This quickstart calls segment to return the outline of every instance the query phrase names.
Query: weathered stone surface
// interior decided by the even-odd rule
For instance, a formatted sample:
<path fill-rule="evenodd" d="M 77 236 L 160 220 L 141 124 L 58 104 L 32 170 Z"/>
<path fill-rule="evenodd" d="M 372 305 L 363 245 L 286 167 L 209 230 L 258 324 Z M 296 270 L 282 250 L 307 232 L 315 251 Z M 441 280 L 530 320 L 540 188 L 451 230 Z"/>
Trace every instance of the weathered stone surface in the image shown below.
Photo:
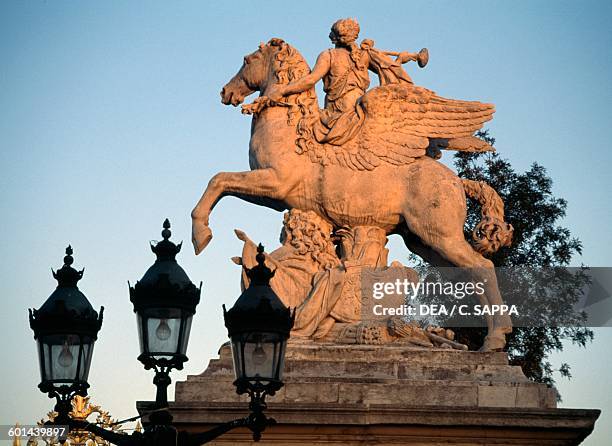
<path fill-rule="evenodd" d="M 440 445 L 447 444 L 469 446 L 478 445 L 527 446 L 542 445 L 546 446 L 577 445 L 592 431 L 593 425 L 599 414 L 598 410 L 560 409 L 476 408 L 454 407 L 405 407 L 386 404 L 382 405 L 284 404 L 270 403 L 268 413 L 279 421 L 278 425 L 269 428 L 264 432 L 261 442 L 255 444 L 248 429 L 240 429 L 224 434 L 209 445 L 274 445 L 295 446 L 344 445 L 348 446 L 367 445 Z M 189 402 L 171 404 L 174 421 L 179 429 L 195 432 L 205 430 L 226 421 L 246 416 L 246 404 Z M 139 411 L 147 410 L 147 405 L 139 404 Z"/>
<path fill-rule="evenodd" d="M 556 407 L 546 386 L 530 383 L 523 374 L 520 367 L 510 366 L 504 353 L 495 352 L 481 353 L 442 349 L 432 350 L 393 346 L 335 345 L 308 343 L 290 344 L 286 357 L 283 392 L 276 395 L 273 401 L 288 403 L 396 404 L 431 406 L 475 407 Z M 220 349 L 220 359 L 211 360 L 207 371 L 197 376 L 189 376 L 187 381 L 176 383 L 176 401 L 196 401 L 200 398 L 215 402 L 233 402 L 239 400 L 233 391 L 233 376 L 230 347 L 226 345 Z"/>
<path fill-rule="evenodd" d="M 540 386 L 535 385 L 531 384 L 525 384 L 517 387 L 516 396 L 516 406 L 519 407 L 531 408 L 544 407 L 549 407 L 546 400 L 545 402 L 541 395 L 541 390 L 545 391 L 550 389 L 544 389 Z"/>
<path fill-rule="evenodd" d="M 592 429 L 600 411 L 556 409 L 556 389 L 527 381 L 519 367 L 510 366 L 505 353 L 494 352 L 482 353 L 440 349 L 422 350 L 407 347 L 292 343 L 286 355 L 285 385 L 269 402 L 268 413 L 280 423 L 265 431 L 260 445 L 436 445 L 577 445 Z M 245 416 L 248 410 L 247 397 L 235 395 L 230 347 L 222 346 L 219 359 L 211 360 L 208 368 L 201 374 L 176 383 L 175 402 L 170 405 L 178 427 L 199 432 L 218 423 Z M 214 444 L 253 444 L 248 431 L 238 430 L 221 436 Z"/>
<path fill-rule="evenodd" d="M 478 407 L 505 407 L 509 408 L 516 407 L 517 395 L 517 390 L 516 386 L 503 383 L 502 384 L 492 385 L 478 385 Z"/>

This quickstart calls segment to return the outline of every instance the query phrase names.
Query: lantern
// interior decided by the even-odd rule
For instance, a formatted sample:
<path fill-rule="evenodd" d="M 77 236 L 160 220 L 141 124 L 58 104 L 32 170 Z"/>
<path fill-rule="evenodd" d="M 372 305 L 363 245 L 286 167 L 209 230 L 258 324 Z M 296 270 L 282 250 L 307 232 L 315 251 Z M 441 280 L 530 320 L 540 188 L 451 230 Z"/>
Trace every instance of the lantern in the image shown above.
<path fill-rule="evenodd" d="M 261 395 L 265 394 L 272 395 L 282 387 L 282 376 L 286 346 L 294 320 L 294 315 L 282 302 L 270 286 L 270 280 L 274 274 L 265 264 L 264 248 L 260 243 L 256 259 L 258 264 L 246 272 L 251 282 L 228 312 L 223 306 L 225 323 L 231 342 L 237 390 L 239 394 L 245 393 Z"/>
<path fill-rule="evenodd" d="M 154 382 L 158 387 L 157 405 L 163 406 L 167 404 L 166 388 L 170 383 L 168 372 L 173 368 L 180 370 L 188 359 L 186 354 L 192 319 L 200 299 L 201 284 L 197 289 L 175 258 L 180 251 L 182 243 L 177 245 L 170 241 L 170 223 L 167 218 L 163 224 L 162 236 L 163 240 L 150 246 L 157 257 L 155 263 L 147 270 L 142 279 L 130 288 L 130 299 L 137 317 L 141 353 L 138 359 L 144 364 L 146 369 L 154 368 L 157 372 Z"/>
<path fill-rule="evenodd" d="M 83 270 L 79 271 L 72 268 L 73 258 L 73 249 L 68 245 L 62 268 L 52 274 L 58 283 L 57 288 L 39 309 L 29 309 L 30 324 L 37 342 L 41 379 L 40 390 L 59 400 L 56 409 L 64 416 L 65 406 L 69 407 L 70 401 L 74 395 L 86 396 L 89 385 L 87 381 L 95 342 L 102 323 L 103 306 L 98 315 L 86 297 L 77 287 L 77 282 L 83 277 Z"/>

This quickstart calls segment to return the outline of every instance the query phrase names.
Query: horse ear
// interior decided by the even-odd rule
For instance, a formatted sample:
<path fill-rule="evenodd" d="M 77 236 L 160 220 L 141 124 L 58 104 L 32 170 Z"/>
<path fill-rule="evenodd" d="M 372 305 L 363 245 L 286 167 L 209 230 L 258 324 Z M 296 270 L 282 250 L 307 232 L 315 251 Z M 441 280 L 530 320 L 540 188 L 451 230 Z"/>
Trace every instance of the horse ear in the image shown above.
<path fill-rule="evenodd" d="M 283 39 L 277 38 L 272 38 L 268 43 L 268 45 L 280 47 L 284 45 L 285 43 Z"/>
<path fill-rule="evenodd" d="M 267 45 L 263 42 L 260 42 L 259 46 L 258 47 L 260 50 L 264 48 Z"/>

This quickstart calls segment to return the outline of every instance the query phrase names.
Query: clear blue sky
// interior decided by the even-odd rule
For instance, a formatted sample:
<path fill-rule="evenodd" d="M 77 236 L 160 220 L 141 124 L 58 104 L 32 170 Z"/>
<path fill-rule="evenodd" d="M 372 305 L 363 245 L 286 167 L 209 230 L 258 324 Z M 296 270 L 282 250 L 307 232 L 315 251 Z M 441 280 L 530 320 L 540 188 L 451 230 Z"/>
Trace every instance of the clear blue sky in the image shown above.
<path fill-rule="evenodd" d="M 87 267 L 80 287 L 96 307 L 106 306 L 105 320 L 94 355 L 90 380 L 92 397 L 119 418 L 135 415 L 134 400 L 154 398 L 152 378 L 135 359 L 138 353 L 135 322 L 125 282 L 138 280 L 154 259 L 146 243 L 158 237 L 164 217 L 171 218 L 175 238 L 186 242 L 180 261 L 195 282 L 204 281 L 203 296 L 194 324 L 189 351 L 190 360 L 183 372 L 172 374 L 175 381 L 201 372 L 226 337 L 219 306 L 232 303 L 239 293 L 239 270 L 228 259 L 241 251 L 232 231 L 235 226 L 271 247 L 276 246 L 281 214 L 231 199 L 223 200 L 210 221 L 216 237 L 204 254 L 196 258 L 191 252 L 189 212 L 214 172 L 246 169 L 250 119 L 219 103 L 219 88 L 238 70 L 243 56 L 273 36 L 284 38 L 301 51 L 311 65 L 320 51 L 328 47 L 329 25 L 339 17 L 358 17 L 364 37 L 374 38 L 379 48 L 412 51 L 428 46 L 431 63 L 423 70 L 408 68 L 415 81 L 447 97 L 495 102 L 498 110 L 490 126 L 500 152 L 522 171 L 535 161 L 545 165 L 555 182 L 554 192 L 570 202 L 564 225 L 584 241 L 584 255 L 574 263 L 609 267 L 612 224 L 609 171 L 612 159 L 608 134 L 610 129 L 612 16 L 611 2 L 521 1 L 309 2 L 285 4 L 277 2 L 81 2 L 4 0 L 0 5 L 0 206 L 4 236 L 0 274 L 0 331 L 2 350 L 0 424 L 32 422 L 50 410 L 53 403 L 37 390 L 38 376 L 34 342 L 26 319 L 26 307 L 39 307 L 55 287 L 49 267 L 60 267 L 65 245 L 72 243 L 77 266 Z M 559 385 L 567 407 L 602 407 L 605 413 L 588 445 L 603 445 L 612 432 L 612 403 L 609 377 L 612 334 L 603 328 L 589 351 L 570 349 L 555 359 L 573 364 L 574 379 Z M 406 252 L 394 241 L 391 253 L 404 261 Z"/>

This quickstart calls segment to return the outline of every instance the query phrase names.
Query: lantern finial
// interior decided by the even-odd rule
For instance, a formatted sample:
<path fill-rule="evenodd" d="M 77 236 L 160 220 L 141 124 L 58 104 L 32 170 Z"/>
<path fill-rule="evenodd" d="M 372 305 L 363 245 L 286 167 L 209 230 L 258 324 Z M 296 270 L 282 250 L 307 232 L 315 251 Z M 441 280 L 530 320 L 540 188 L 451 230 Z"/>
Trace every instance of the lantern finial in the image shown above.
<path fill-rule="evenodd" d="M 68 266 L 72 265 L 72 264 L 74 260 L 72 256 L 73 252 L 73 250 L 70 245 L 69 244 L 65 251 L 66 255 L 64 258 L 64 264 Z"/>
<path fill-rule="evenodd" d="M 166 218 L 163 224 L 163 228 L 164 228 L 161 233 L 162 236 L 164 240 L 168 240 L 170 238 L 171 234 L 171 233 L 170 229 L 171 225 L 168 218 Z"/>
<path fill-rule="evenodd" d="M 250 269 L 245 268 L 248 277 L 253 285 L 269 285 L 271 279 L 274 275 L 275 271 L 273 271 L 265 265 L 265 260 L 264 247 L 260 242 L 257 248 L 257 253 L 256 257 L 257 265 Z"/>
<path fill-rule="evenodd" d="M 72 256 L 73 252 L 71 245 L 68 245 L 65 251 L 64 264 L 57 272 L 52 270 L 53 276 L 58 282 L 58 287 L 76 287 L 77 282 L 81 279 L 83 275 L 84 269 L 80 271 L 75 270 L 71 265 L 73 264 L 74 260 Z"/>
<path fill-rule="evenodd" d="M 171 225 L 169 220 L 170 219 L 166 218 L 163 223 L 163 229 L 161 233 L 163 240 L 155 244 L 151 243 L 151 248 L 153 252 L 157 255 L 157 260 L 174 260 L 176 255 L 180 252 L 182 246 L 182 242 L 177 245 L 169 240 L 171 233 L 170 229 Z"/>

